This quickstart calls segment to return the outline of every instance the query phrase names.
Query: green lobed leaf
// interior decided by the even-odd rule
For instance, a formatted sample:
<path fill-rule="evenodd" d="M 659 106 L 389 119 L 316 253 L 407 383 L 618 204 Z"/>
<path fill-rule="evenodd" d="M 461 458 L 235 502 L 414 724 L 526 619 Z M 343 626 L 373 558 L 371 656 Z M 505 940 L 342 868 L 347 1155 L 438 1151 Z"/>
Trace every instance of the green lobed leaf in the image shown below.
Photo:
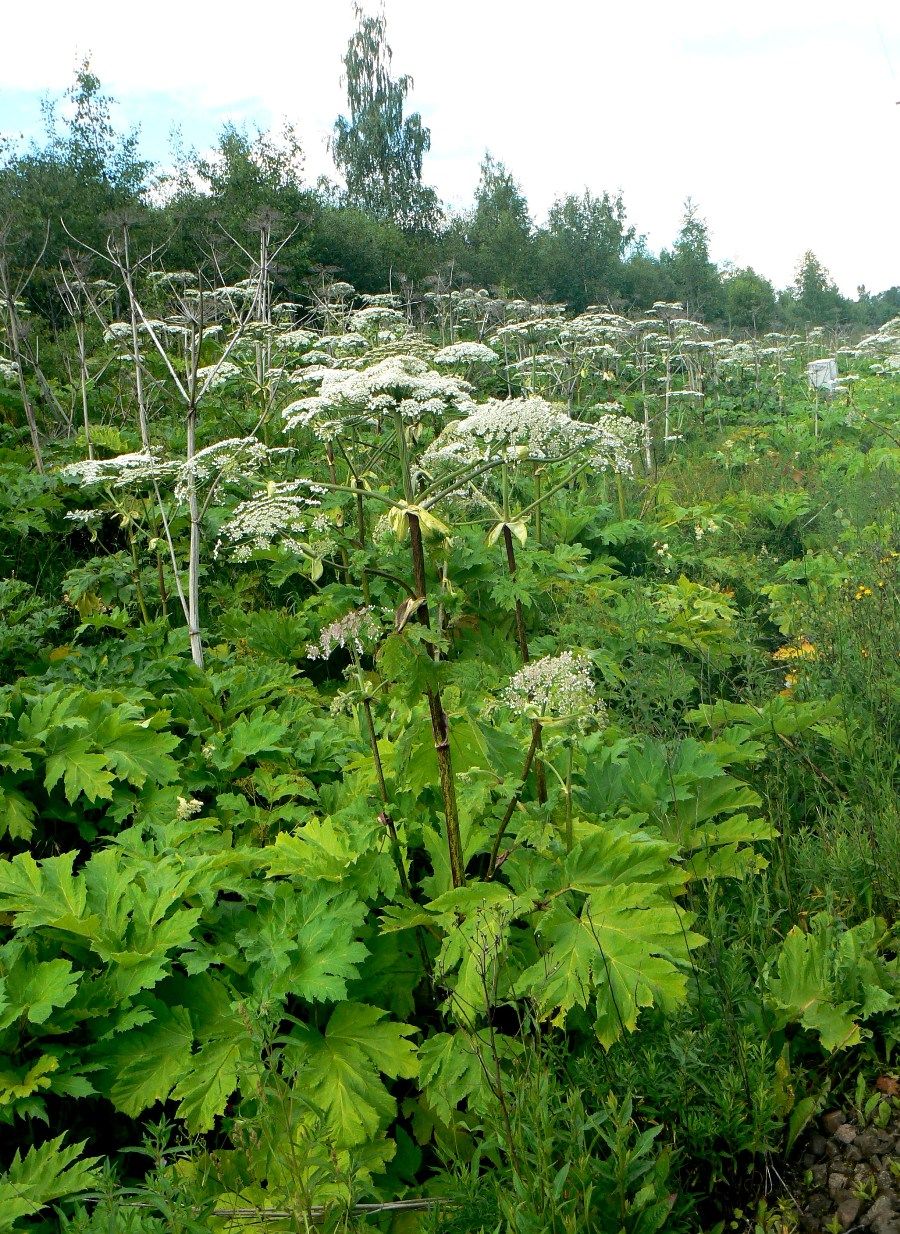
<path fill-rule="evenodd" d="M 384 1022 L 386 1012 L 364 1004 L 346 1002 L 336 1006 L 323 1033 L 310 1026 L 296 1026 L 290 1037 L 290 1053 L 300 1069 L 298 1081 L 307 1097 L 321 1109 L 338 1146 L 353 1146 L 374 1138 L 396 1113 L 396 1104 L 379 1076 L 413 1078 L 418 1072 L 416 1047 L 406 1039 L 417 1030 L 410 1023 Z"/>

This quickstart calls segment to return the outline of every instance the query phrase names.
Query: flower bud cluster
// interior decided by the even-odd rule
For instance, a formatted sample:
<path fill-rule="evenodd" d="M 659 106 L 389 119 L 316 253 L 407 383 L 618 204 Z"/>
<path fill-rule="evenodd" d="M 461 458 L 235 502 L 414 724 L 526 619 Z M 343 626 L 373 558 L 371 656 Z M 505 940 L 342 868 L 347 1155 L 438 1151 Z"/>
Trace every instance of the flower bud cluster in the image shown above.
<path fill-rule="evenodd" d="M 349 612 L 342 617 L 332 622 L 322 629 L 318 640 L 307 647 L 307 656 L 311 659 L 328 659 L 337 648 L 348 648 L 358 656 L 364 653 L 366 644 L 377 636 L 380 628 L 370 606 L 365 606 Z"/>

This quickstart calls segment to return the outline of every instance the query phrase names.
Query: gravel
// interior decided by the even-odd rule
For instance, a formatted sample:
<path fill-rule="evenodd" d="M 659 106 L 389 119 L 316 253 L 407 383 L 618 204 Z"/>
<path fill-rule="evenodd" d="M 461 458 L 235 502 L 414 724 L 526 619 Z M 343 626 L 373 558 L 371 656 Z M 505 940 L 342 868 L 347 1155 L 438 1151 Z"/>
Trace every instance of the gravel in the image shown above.
<path fill-rule="evenodd" d="M 830 1234 L 831 1230 L 870 1232 L 874 1234 L 900 1234 L 900 1111 L 896 1111 L 886 1128 L 862 1127 L 842 1110 L 831 1110 L 825 1114 L 809 1136 L 798 1174 L 791 1183 L 791 1191 L 799 1203 L 800 1229 L 807 1234 Z"/>

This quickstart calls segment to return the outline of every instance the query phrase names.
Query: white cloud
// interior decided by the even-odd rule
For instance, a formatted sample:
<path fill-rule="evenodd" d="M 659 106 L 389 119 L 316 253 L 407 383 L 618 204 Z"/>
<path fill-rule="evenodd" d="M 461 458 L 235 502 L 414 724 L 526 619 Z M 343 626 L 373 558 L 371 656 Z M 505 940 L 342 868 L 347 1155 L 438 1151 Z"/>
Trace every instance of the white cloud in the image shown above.
<path fill-rule="evenodd" d="M 586 0 L 386 0 L 395 69 L 415 77 L 413 101 L 433 131 L 427 174 L 444 198 L 458 205 L 469 201 L 485 147 L 504 160 L 523 184 L 535 215 L 541 216 L 559 192 L 622 188 L 631 220 L 656 248 L 672 241 L 686 195 L 692 195 L 711 224 L 714 256 L 754 266 L 784 285 L 804 249 L 813 248 L 848 293 L 861 281 L 876 289 L 900 282 L 896 219 L 900 188 L 900 7 L 891 1 L 757 0 L 752 4 L 652 0 L 626 7 Z M 4 18 L 7 48 L 0 79 L 4 88 L 61 90 L 70 82 L 75 58 L 89 52 L 105 88 L 120 98 L 129 121 L 141 121 L 128 102 L 140 95 L 170 96 L 173 122 L 201 111 L 244 119 L 290 117 L 304 136 L 311 175 L 329 168 L 324 142 L 343 101 L 340 60 L 354 21 L 351 0 L 273 0 L 249 13 L 246 5 L 161 0 L 139 12 L 105 0 L 14 7 Z"/>

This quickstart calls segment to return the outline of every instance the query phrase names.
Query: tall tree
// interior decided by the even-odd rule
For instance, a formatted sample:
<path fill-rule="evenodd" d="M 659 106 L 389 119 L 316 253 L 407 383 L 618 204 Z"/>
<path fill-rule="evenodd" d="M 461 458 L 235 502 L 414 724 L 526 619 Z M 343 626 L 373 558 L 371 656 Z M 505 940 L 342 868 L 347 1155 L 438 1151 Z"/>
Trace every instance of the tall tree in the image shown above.
<path fill-rule="evenodd" d="M 486 152 L 483 161 L 473 209 L 463 223 L 468 266 L 476 280 L 483 284 L 499 286 L 504 292 L 513 291 L 523 294 L 528 290 L 533 230 L 526 199 L 519 185 L 504 164 Z"/>
<path fill-rule="evenodd" d="M 685 203 L 681 228 L 671 251 L 662 253 L 662 259 L 673 285 L 676 297 L 684 303 L 687 311 L 709 319 L 721 317 L 723 307 L 722 284 L 719 272 L 709 253 L 709 229 L 696 204 L 689 197 Z"/>
<path fill-rule="evenodd" d="M 622 266 L 620 296 L 621 305 L 631 310 L 647 308 L 656 301 L 662 300 L 671 301 L 674 297 L 674 290 L 666 269 L 661 262 L 659 256 L 649 250 L 645 235 L 635 237 L 630 244 Z"/>
<path fill-rule="evenodd" d="M 772 323 L 776 309 L 776 298 L 772 283 L 748 267 L 734 270 L 724 279 L 725 308 L 730 329 L 741 328 L 757 331 L 767 329 Z"/>
<path fill-rule="evenodd" d="M 592 302 L 605 302 L 618 293 L 622 283 L 622 257 L 634 237 L 634 229 L 626 226 L 626 213 L 621 194 L 596 196 L 586 190 L 580 195 L 569 195 L 556 201 L 550 209 L 547 227 L 539 237 L 540 264 L 546 290 L 579 311 Z"/>
<path fill-rule="evenodd" d="M 806 251 L 798 266 L 792 293 L 796 315 L 802 323 L 834 324 L 847 318 L 847 306 L 829 272 L 812 251 Z"/>
<path fill-rule="evenodd" d="M 58 300 L 54 281 L 63 252 L 72 243 L 68 232 L 95 247 L 103 247 L 110 212 L 143 208 L 152 165 L 139 156 L 137 132 L 119 135 L 111 119 L 114 100 L 103 92 L 100 81 L 86 59 L 77 67 L 74 83 L 65 93 L 66 113 L 60 120 L 54 101 L 43 104 L 45 141 L 22 150 L 8 143 L 0 160 L 0 222 L 14 243 L 16 262 L 24 270 L 37 264 L 27 294 L 33 305 L 52 315 Z"/>
<path fill-rule="evenodd" d="M 386 40 L 386 20 L 383 12 L 376 16 L 365 15 L 357 4 L 355 10 L 358 26 L 349 43 L 344 59 L 349 118 L 341 115 L 336 121 L 331 146 L 335 162 L 345 179 L 347 202 L 380 219 L 392 221 L 409 230 L 432 230 L 441 215 L 435 192 L 422 183 L 422 161 L 430 146 L 430 134 L 417 112 L 404 117 L 405 100 L 413 84 L 411 76 L 391 77 L 392 51 Z"/>
<path fill-rule="evenodd" d="M 279 132 L 258 131 L 252 135 L 230 123 L 223 126 L 215 150 L 208 155 L 176 149 L 177 169 L 165 214 L 172 225 L 168 250 L 170 262 L 190 268 L 207 266 L 209 250 L 216 250 L 221 272 L 231 279 L 247 274 L 248 247 L 253 250 L 255 262 L 257 243 L 268 234 L 278 243 L 290 234 L 290 239 L 280 252 L 276 266 L 271 272 L 280 291 L 294 294 L 309 270 L 308 247 L 309 223 L 319 208 L 314 195 L 303 181 L 304 155 L 294 127 L 286 123 Z"/>

